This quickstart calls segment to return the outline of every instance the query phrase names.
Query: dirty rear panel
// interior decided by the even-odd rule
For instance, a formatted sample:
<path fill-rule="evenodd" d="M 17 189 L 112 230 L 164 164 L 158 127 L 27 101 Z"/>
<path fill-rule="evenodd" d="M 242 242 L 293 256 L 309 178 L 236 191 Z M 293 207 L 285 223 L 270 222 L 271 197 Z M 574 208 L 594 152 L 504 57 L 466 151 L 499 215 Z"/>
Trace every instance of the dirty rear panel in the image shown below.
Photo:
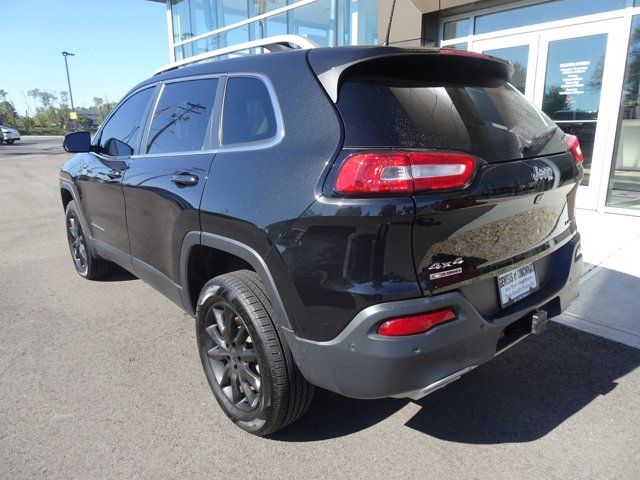
<path fill-rule="evenodd" d="M 416 216 L 413 235 L 413 246 L 417 272 L 423 290 L 427 293 L 452 289 L 487 276 L 492 277 L 500 271 L 511 268 L 515 264 L 535 259 L 561 246 L 576 232 L 574 213 L 578 169 L 570 154 L 561 154 L 547 157 L 482 166 L 477 173 L 473 184 L 465 191 L 415 196 Z M 554 174 L 548 179 L 535 181 L 536 171 L 548 167 Z M 491 312 L 498 305 L 497 300 L 484 308 Z M 460 272 L 445 277 L 440 274 L 454 269 Z M 495 293 L 494 281 L 485 295 Z M 538 271 L 539 280 L 544 272 Z"/>
<path fill-rule="evenodd" d="M 464 287 L 487 314 L 493 314 L 501 307 L 497 299 L 495 275 L 534 260 L 540 282 L 550 281 L 548 264 L 538 260 L 569 241 L 575 232 L 574 205 L 578 182 L 583 171 L 566 148 L 563 134 L 544 113 L 534 107 L 513 87 L 503 79 L 482 77 L 494 73 L 470 68 L 483 60 L 477 58 L 459 59 L 459 66 L 469 61 L 469 75 L 463 75 L 465 68 L 457 68 L 448 75 L 440 69 L 430 70 L 426 63 L 413 72 L 404 65 L 396 70 L 393 58 L 388 58 L 367 69 L 353 69 L 341 77 L 337 105 L 345 125 L 345 147 L 365 150 L 376 149 L 465 152 L 476 158 L 476 169 L 471 183 L 464 189 L 420 192 L 413 194 L 416 211 L 412 236 L 413 257 L 418 280 L 425 295 Z"/>

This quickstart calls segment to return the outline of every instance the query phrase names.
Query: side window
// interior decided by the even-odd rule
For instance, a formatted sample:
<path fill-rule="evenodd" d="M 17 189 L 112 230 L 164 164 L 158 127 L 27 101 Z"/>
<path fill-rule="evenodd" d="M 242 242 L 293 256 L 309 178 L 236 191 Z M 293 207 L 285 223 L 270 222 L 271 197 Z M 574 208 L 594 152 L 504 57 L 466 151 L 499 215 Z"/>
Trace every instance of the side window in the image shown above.
<path fill-rule="evenodd" d="M 107 122 L 102 129 L 98 146 L 100 152 L 112 156 L 125 156 L 132 155 L 137 147 L 141 137 L 143 117 L 155 88 L 151 87 L 134 94 L 121 104 Z"/>
<path fill-rule="evenodd" d="M 205 138 L 216 95 L 218 79 L 205 79 L 178 82 L 166 84 L 153 116 L 146 149 L 146 153 L 167 153 L 197 151 L 204 148 Z"/>
<path fill-rule="evenodd" d="M 222 125 L 222 145 L 241 144 L 269 139 L 276 135 L 277 128 L 274 110 L 269 93 L 264 83 L 260 79 L 249 77 L 230 77 L 227 83 L 223 110 Z"/>

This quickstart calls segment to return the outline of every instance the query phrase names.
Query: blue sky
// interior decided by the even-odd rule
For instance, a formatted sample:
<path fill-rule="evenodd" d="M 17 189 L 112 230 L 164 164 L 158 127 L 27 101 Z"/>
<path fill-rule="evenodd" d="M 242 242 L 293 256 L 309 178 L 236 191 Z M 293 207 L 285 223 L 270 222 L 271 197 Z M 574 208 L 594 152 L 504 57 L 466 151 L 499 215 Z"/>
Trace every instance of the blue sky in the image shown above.
<path fill-rule="evenodd" d="M 20 114 L 24 114 L 26 105 L 23 93 L 33 88 L 58 92 L 68 90 L 63 58 L 60 52 L 65 50 L 77 54 L 68 58 L 75 106 L 91 105 L 93 97 L 106 97 L 111 101 L 117 101 L 134 85 L 148 77 L 153 71 L 169 62 L 169 51 L 165 4 L 142 0 L 34 0 L 8 1 L 0 0 L 0 39 L 4 56 L 0 62 L 0 88 L 6 90 Z"/>

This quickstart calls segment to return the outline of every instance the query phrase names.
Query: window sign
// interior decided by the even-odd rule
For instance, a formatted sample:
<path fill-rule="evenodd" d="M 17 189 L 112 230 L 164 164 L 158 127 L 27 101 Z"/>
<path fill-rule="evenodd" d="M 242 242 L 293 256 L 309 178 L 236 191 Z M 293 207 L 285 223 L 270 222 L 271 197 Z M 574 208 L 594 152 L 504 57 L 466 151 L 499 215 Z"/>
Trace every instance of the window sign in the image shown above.
<path fill-rule="evenodd" d="M 607 41 L 607 34 L 601 34 L 549 42 L 549 46 L 542 108 L 565 132 L 578 136 L 584 153 L 585 176 L 581 184 L 588 185 L 598 117 Z"/>

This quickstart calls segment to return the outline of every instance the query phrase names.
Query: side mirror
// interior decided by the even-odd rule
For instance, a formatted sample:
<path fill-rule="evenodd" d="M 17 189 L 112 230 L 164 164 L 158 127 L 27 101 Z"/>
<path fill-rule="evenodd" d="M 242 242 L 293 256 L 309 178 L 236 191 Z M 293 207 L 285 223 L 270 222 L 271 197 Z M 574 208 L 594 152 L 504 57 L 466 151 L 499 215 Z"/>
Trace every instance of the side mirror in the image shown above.
<path fill-rule="evenodd" d="M 89 152 L 91 148 L 91 138 L 90 133 L 85 131 L 77 132 L 70 133 L 66 135 L 63 142 L 63 146 L 66 152 L 73 153 L 82 153 Z"/>

